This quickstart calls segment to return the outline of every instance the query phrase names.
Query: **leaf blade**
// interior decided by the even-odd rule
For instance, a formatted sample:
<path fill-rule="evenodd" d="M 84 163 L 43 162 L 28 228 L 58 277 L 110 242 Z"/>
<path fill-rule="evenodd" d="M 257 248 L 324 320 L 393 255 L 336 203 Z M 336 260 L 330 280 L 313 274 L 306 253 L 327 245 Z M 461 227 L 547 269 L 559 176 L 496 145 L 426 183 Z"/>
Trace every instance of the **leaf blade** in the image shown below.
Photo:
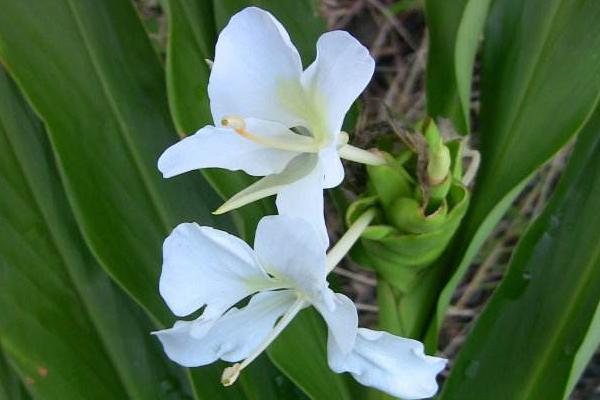
<path fill-rule="evenodd" d="M 1 0 L 3 11 L 0 16 L 0 58 L 12 73 L 34 108 L 48 126 L 48 133 L 77 223 L 94 256 L 115 281 L 142 306 L 149 315 L 162 326 L 170 325 L 174 319 L 157 292 L 162 241 L 172 227 L 183 221 L 194 221 L 220 227 L 230 227 L 228 219 L 213 219 L 209 211 L 217 206 L 218 198 L 200 176 L 187 175 L 164 181 L 156 169 L 156 161 L 160 153 L 177 139 L 171 122 L 164 87 L 163 70 L 131 3 L 115 0 L 101 1 L 33 1 L 13 2 Z M 234 388 L 227 391 L 218 384 L 218 370 L 213 366 L 192 373 L 197 397 L 211 389 L 210 398 L 235 398 L 239 392 Z M 30 17 L 33 12 L 44 17 L 37 20 Z"/>
<path fill-rule="evenodd" d="M 427 66 L 427 80 L 426 84 L 428 113 L 432 116 L 444 116 L 450 118 L 459 132 L 466 134 L 470 132 L 471 85 L 473 68 L 476 54 L 491 0 L 463 0 L 456 2 L 451 2 L 440 0 L 427 0 L 425 6 L 429 36 L 429 44 L 430 48 Z"/>
<path fill-rule="evenodd" d="M 426 286 L 437 287 L 436 292 L 440 293 L 427 333 L 428 347 L 434 348 L 439 327 L 454 290 L 483 242 L 532 174 L 576 134 L 583 127 L 597 104 L 600 91 L 600 62 L 596 55 L 600 50 L 600 29 L 595 22 L 600 15 L 600 5 L 592 1 L 555 0 L 551 3 L 538 1 L 524 2 L 512 1 L 493 2 L 486 31 L 482 76 L 481 143 L 482 163 L 469 211 L 462 229 L 452 248 L 439 263 L 453 266 L 445 271 L 442 267 Z M 578 59 L 572 70 L 564 59 Z"/>
<path fill-rule="evenodd" d="M 126 396 L 130 398 L 159 398 L 162 392 L 160 382 L 179 380 L 167 366 L 156 343 L 149 338 L 150 322 L 110 280 L 93 259 L 84 245 L 69 210 L 41 124 L 34 116 L 4 72 L 0 69 L 0 125 L 1 156 L 0 177 L 6 192 L 0 204 L 0 269 L 3 285 L 0 301 L 3 311 L 0 321 L 0 341 L 21 375 L 27 378 L 30 391 L 43 398 L 61 398 L 66 395 L 100 398 L 106 395 Z"/>
<path fill-rule="evenodd" d="M 167 183 L 160 178 L 155 166 L 157 157 L 175 138 L 168 116 L 162 85 L 162 70 L 131 5 L 126 2 L 54 2 L 42 1 L 35 4 L 37 11 L 52 18 L 37 23 L 27 16 L 30 11 L 27 2 L 7 3 L 0 32 L 0 56 L 12 72 L 38 113 L 48 125 L 49 134 L 75 215 L 87 241 L 105 268 L 156 318 L 164 322 L 171 319 L 168 312 L 156 292 L 162 240 L 170 228 L 183 220 L 213 221 L 207 209 L 199 204 L 217 204 L 213 193 L 200 194 L 190 179 L 179 178 Z M 21 48 L 23 41 L 35 43 L 35 47 L 24 53 Z M 83 54 L 76 62 L 70 62 L 72 53 Z M 6 22 L 10 18 L 19 21 L 18 25 Z M 126 30 L 118 22 L 124 22 L 130 30 Z"/>
<path fill-rule="evenodd" d="M 598 217 L 594 207 L 600 200 L 600 109 L 581 134 L 575 151 L 556 191 L 543 214 L 524 235 L 511 261 L 508 274 L 493 296 L 461 352 L 441 399 L 477 399 L 483 396 L 490 399 L 562 399 L 568 396 L 574 381 L 579 375 L 600 341 L 593 322 L 598 320 L 600 293 L 600 246 L 596 239 L 600 233 Z M 490 383 L 499 381 L 504 383 L 490 392 Z"/>
<path fill-rule="evenodd" d="M 9 364 L 9 363 L 3 351 L 0 355 L 0 399 L 7 400 L 15 399 L 13 400 L 30 399 L 30 398 L 21 382 L 20 378 L 14 370 Z"/>

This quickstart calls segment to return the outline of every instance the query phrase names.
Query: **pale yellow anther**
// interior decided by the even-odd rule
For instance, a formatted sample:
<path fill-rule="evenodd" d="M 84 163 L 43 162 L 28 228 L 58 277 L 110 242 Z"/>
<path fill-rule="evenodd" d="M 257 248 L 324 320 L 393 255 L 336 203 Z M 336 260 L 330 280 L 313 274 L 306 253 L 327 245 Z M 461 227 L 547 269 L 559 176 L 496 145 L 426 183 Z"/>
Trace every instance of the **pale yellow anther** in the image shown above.
<path fill-rule="evenodd" d="M 341 131 L 338 136 L 337 139 L 336 148 L 338 149 L 348 144 L 349 140 L 349 136 L 347 132 L 343 131 Z"/>
<path fill-rule="evenodd" d="M 232 385 L 236 381 L 239 376 L 241 369 L 241 365 L 240 363 L 236 363 L 230 367 L 225 368 L 222 374 L 221 381 L 221 382 L 224 386 L 228 386 Z"/>
<path fill-rule="evenodd" d="M 237 131 L 244 131 L 246 126 L 244 121 L 242 118 L 235 116 L 227 116 L 222 118 L 221 123 L 222 126 L 231 128 Z"/>

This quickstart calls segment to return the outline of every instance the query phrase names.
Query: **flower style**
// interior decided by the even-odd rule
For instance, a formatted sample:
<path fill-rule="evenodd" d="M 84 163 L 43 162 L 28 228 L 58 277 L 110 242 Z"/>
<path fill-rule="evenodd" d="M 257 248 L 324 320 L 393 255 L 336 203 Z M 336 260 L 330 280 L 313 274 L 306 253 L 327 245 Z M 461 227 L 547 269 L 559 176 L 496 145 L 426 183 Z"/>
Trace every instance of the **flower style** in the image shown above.
<path fill-rule="evenodd" d="M 215 213 L 223 213 L 264 197 L 277 194 L 276 202 L 279 213 L 304 218 L 316 226 L 325 244 L 328 244 L 323 215 L 323 189 L 338 186 L 343 179 L 345 173 L 339 157 L 370 164 L 382 164 L 382 158 L 347 144 L 348 135 L 341 132 L 343 120 L 349 108 L 368 83 L 374 71 L 374 62 L 367 49 L 347 32 L 335 31 L 325 33 L 318 39 L 316 60 L 304 71 L 299 55 L 284 27 L 269 12 L 251 6 L 234 15 L 220 34 L 217 43 L 208 88 L 211 111 L 215 126 L 206 126 L 166 150 L 159 159 L 158 167 L 166 178 L 192 170 L 206 168 L 222 168 L 230 170 L 242 170 L 251 175 L 265 177 L 227 200 Z"/>
<path fill-rule="evenodd" d="M 244 368 L 263 352 L 301 310 L 312 305 L 322 316 L 328 325 L 328 362 L 332 370 L 338 373 L 349 372 L 361 383 L 405 399 L 418 399 L 433 396 L 437 390 L 436 376 L 445 366 L 446 360 L 425 355 L 420 342 L 395 336 L 388 333 L 358 327 L 357 311 L 352 301 L 342 294 L 332 292 L 325 278 L 332 268 L 313 226 L 304 220 L 287 216 L 266 216 L 260 222 L 257 229 L 254 250 L 240 239 L 222 231 L 189 223 L 180 224 L 165 241 L 163 270 L 160 279 L 160 293 L 174 314 L 181 317 L 188 315 L 204 307 L 202 315 L 193 321 L 177 321 L 172 328 L 156 332 L 168 356 L 181 365 L 191 367 L 209 364 L 219 359 L 236 363 L 224 371 L 222 381 L 224 385 L 232 384 Z M 239 309 L 236 305 L 250 296 L 250 300 Z"/>

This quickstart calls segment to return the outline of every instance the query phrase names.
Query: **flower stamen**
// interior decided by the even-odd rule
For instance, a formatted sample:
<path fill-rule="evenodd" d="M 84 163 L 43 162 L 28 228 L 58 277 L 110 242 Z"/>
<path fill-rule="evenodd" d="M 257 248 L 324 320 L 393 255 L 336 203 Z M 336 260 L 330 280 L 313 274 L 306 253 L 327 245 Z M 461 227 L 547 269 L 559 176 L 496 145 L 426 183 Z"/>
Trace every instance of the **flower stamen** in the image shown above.
<path fill-rule="evenodd" d="M 306 304 L 305 300 L 298 298 L 275 325 L 270 333 L 260 345 L 245 359 L 240 363 L 236 363 L 229 367 L 225 368 L 222 375 L 221 382 L 224 386 L 230 386 L 236 381 L 239 376 L 240 372 L 259 356 L 279 335 L 302 309 Z"/>
<path fill-rule="evenodd" d="M 236 116 L 228 116 L 221 119 L 221 126 L 233 129 L 236 133 L 245 138 L 266 147 L 289 151 L 304 153 L 317 153 L 320 149 L 319 143 L 314 138 L 294 133 L 289 129 L 287 134 L 275 135 L 261 135 L 250 132 L 246 129 L 245 121 L 241 118 Z"/>
<path fill-rule="evenodd" d="M 248 133 L 245 129 L 246 125 L 243 119 L 239 117 L 235 116 L 228 116 L 221 119 L 221 125 L 225 127 L 231 128 L 241 135 L 253 141 L 252 135 Z"/>
<path fill-rule="evenodd" d="M 230 386 L 236 381 L 239 376 L 241 369 L 241 364 L 239 363 L 235 363 L 235 364 L 229 367 L 225 368 L 222 374 L 221 381 L 221 382 L 225 387 Z"/>

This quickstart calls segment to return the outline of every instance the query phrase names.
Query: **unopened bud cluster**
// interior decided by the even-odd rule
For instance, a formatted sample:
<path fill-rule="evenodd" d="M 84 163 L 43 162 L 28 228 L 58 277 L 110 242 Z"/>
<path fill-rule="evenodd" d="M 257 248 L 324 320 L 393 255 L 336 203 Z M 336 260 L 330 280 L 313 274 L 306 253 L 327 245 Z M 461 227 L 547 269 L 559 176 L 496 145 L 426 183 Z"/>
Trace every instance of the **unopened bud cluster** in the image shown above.
<path fill-rule="evenodd" d="M 433 120 L 427 119 L 416 125 L 415 129 L 403 132 L 401 136 L 405 145 L 393 155 L 387 154 L 388 161 L 386 165 L 368 167 L 368 193 L 350 206 L 346 217 L 350 223 L 367 208 L 376 207 L 379 211 L 379 219 L 363 233 L 361 246 L 355 250 L 354 254 L 360 263 L 374 269 L 391 284 L 402 291 L 409 291 L 417 274 L 438 258 L 455 232 L 467 208 L 469 193 L 462 183 L 462 167 L 461 144 L 459 140 L 445 141 Z"/>

